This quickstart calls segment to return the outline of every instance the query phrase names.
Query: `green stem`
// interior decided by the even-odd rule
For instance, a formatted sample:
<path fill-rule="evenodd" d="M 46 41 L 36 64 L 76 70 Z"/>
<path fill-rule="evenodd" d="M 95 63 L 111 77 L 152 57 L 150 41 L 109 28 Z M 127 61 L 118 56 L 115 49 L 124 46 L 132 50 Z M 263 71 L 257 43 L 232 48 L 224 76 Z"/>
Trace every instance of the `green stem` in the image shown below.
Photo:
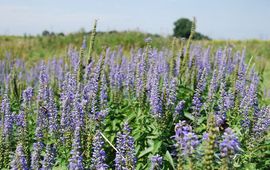
<path fill-rule="evenodd" d="M 88 64 L 90 64 L 92 60 L 92 53 L 94 48 L 94 44 L 96 35 L 97 19 L 96 21 L 95 19 L 93 27 L 91 34 L 90 43 L 88 51 Z"/>

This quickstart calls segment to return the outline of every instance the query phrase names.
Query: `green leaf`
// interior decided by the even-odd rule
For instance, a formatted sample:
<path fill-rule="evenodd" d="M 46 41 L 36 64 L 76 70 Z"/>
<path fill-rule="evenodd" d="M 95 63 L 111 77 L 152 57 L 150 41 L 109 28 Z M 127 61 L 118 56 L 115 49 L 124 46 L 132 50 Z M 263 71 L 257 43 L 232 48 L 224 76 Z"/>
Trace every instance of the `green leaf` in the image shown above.
<path fill-rule="evenodd" d="M 184 115 L 185 117 L 193 121 L 194 121 L 194 117 L 189 113 L 185 112 Z"/>
<path fill-rule="evenodd" d="M 132 115 L 131 113 L 127 118 L 127 121 L 130 122 L 131 122 L 131 120 L 135 119 L 137 115 L 135 113 L 134 115 L 134 111 Z"/>
<path fill-rule="evenodd" d="M 254 163 L 248 163 L 247 165 L 246 163 L 245 169 L 248 170 L 252 170 L 256 169 L 256 164 Z M 242 165 L 238 164 L 236 165 L 234 162 L 234 167 L 239 167 Z"/>
<path fill-rule="evenodd" d="M 170 151 L 166 151 L 166 153 L 164 157 L 166 161 L 167 160 L 168 161 L 174 170 L 176 169 L 174 165 L 174 163 L 173 158 L 172 158 L 170 153 L 168 152 Z"/>
<path fill-rule="evenodd" d="M 141 152 L 141 154 L 137 157 L 140 158 L 149 153 L 152 152 L 153 148 L 154 150 L 154 146 L 152 146 L 148 148 Z"/>
<path fill-rule="evenodd" d="M 157 153 L 162 143 L 161 141 L 158 141 L 154 143 L 153 154 Z"/>

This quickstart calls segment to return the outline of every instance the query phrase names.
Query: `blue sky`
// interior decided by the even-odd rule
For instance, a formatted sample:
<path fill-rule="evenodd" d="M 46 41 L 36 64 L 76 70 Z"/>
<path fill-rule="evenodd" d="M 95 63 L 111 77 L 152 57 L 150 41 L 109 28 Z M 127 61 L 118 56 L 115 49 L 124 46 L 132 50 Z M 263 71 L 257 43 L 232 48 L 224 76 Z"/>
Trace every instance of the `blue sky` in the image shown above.
<path fill-rule="evenodd" d="M 45 29 L 56 32 L 64 32 L 66 33 L 78 31 L 82 28 L 86 30 L 90 29 L 94 19 L 98 18 L 98 30 L 102 31 L 115 30 L 140 30 L 145 32 L 158 33 L 164 35 L 172 34 L 173 26 L 173 22 L 182 17 L 192 18 L 194 15 L 197 19 L 197 31 L 216 39 L 250 39 L 254 38 L 261 39 L 270 39 L 270 0 L 178 0 L 0 0 L 0 34 L 16 35 L 31 34 L 39 34 Z"/>

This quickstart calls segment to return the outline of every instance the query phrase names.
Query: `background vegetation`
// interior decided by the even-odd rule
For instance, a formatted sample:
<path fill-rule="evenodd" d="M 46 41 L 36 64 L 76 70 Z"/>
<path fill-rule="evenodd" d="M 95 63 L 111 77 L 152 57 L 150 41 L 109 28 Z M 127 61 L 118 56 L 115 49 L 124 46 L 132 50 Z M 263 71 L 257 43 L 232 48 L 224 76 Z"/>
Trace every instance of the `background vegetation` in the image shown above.
<path fill-rule="evenodd" d="M 36 61 L 43 60 L 65 56 L 67 51 L 68 47 L 72 46 L 78 49 L 80 46 L 85 36 L 90 34 L 83 31 L 65 35 L 62 33 L 50 33 L 48 30 L 48 34 L 36 36 L 0 36 L 0 59 L 2 59 L 9 53 L 12 57 L 19 58 L 29 61 L 28 64 L 33 65 Z M 267 89 L 270 89 L 270 41 L 254 40 L 194 40 L 192 44 L 199 44 L 204 46 L 213 48 L 215 52 L 219 48 L 233 47 L 234 51 L 240 50 L 246 48 L 246 57 L 248 61 L 253 56 L 253 61 L 255 64 L 258 71 L 264 70 L 263 77 L 263 85 L 266 90 L 265 94 L 268 95 Z M 145 44 L 144 40 L 149 37 L 151 37 L 153 47 L 160 49 L 172 46 L 173 38 L 170 36 L 166 37 L 158 35 L 145 33 L 134 31 L 116 32 L 118 31 L 112 31 L 108 32 L 97 32 L 96 41 L 95 53 L 99 54 L 102 50 L 109 46 L 116 49 L 117 48 L 122 47 L 125 53 L 129 53 L 130 48 L 134 48 L 143 47 Z M 178 47 L 180 46 L 180 37 Z"/>

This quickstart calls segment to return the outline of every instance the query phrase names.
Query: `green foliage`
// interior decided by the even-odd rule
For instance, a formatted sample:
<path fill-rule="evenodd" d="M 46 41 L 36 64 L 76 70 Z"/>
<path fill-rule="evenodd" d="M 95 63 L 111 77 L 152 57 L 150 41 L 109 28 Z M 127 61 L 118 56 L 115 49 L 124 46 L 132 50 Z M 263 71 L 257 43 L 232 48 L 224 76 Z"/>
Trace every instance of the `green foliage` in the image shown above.
<path fill-rule="evenodd" d="M 190 19 L 185 18 L 182 18 L 178 19 L 178 20 L 174 22 L 173 36 L 178 37 L 184 38 L 188 39 L 190 37 L 192 28 L 192 21 L 188 20 Z M 192 38 L 196 40 L 200 40 L 205 39 L 207 40 L 211 39 L 209 37 L 197 32 L 193 35 L 193 37 Z"/>
<path fill-rule="evenodd" d="M 180 37 L 189 38 L 191 31 L 192 23 L 193 22 L 186 18 L 181 18 L 174 22 L 174 36 L 176 37 Z"/>
<path fill-rule="evenodd" d="M 50 34 L 50 32 L 46 30 L 45 30 L 42 32 L 42 36 L 49 36 Z"/>

